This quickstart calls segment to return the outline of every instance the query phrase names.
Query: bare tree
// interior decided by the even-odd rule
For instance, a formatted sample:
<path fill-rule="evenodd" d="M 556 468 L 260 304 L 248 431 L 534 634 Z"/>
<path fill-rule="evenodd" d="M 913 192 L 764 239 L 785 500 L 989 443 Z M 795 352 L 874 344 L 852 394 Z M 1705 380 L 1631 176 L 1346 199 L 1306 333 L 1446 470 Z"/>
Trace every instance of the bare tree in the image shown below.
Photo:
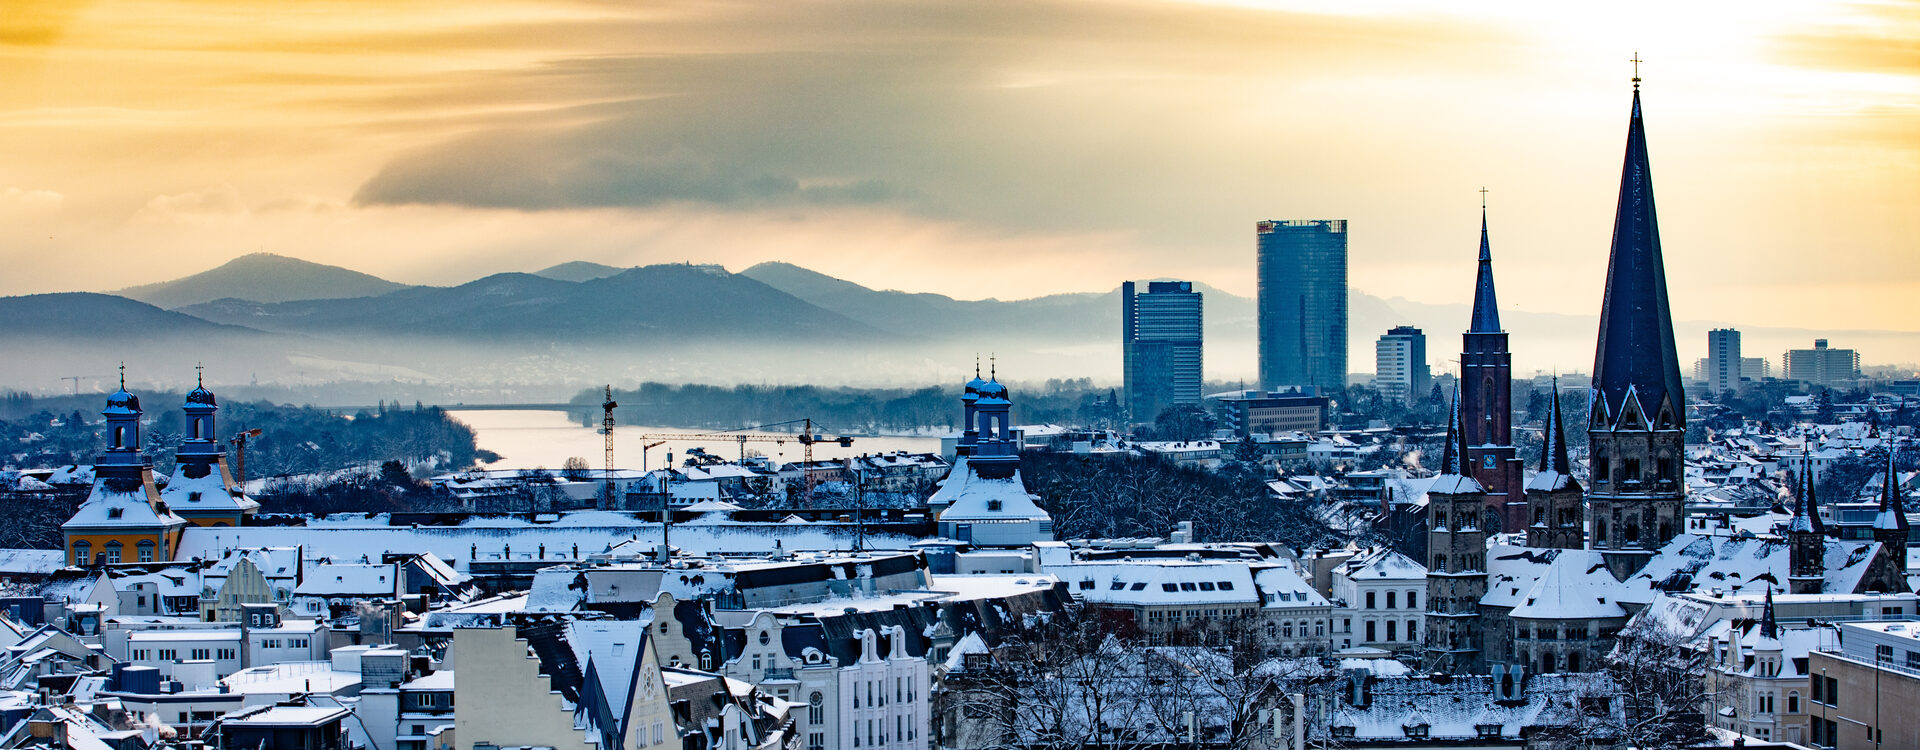
<path fill-rule="evenodd" d="M 1589 709 L 1583 733 L 1589 741 L 1611 741 L 1646 750 L 1691 747 L 1706 738 L 1706 709 L 1709 704 L 1708 654 L 1690 644 L 1688 638 L 1660 620 L 1646 619 L 1622 632 L 1606 662 L 1606 671 L 1613 680 L 1615 695 L 1588 695 Z M 1602 699 L 1618 700 L 1618 710 L 1599 711 Z"/>

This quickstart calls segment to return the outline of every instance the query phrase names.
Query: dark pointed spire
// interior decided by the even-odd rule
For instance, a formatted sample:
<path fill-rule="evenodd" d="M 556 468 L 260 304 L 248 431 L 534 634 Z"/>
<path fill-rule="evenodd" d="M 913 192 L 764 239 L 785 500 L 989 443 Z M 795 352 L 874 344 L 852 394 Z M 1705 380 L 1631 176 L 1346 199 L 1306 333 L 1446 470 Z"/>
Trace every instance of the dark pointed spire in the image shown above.
<path fill-rule="evenodd" d="M 1779 634 L 1771 586 L 1766 589 L 1764 605 L 1760 626 L 1761 637 L 1778 640 Z"/>
<path fill-rule="evenodd" d="M 1483 213 L 1477 276 L 1470 328 L 1469 333 L 1496 333 L 1502 330 L 1499 320 L 1492 267 L 1486 209 L 1483 202 Z"/>
<path fill-rule="evenodd" d="M 1684 429 L 1685 403 L 1672 327 L 1637 77 L 1598 335 L 1593 381 L 1600 410 L 1611 428 L 1627 411 L 1626 402 L 1637 397 L 1639 413 L 1656 429 Z"/>
<path fill-rule="evenodd" d="M 1788 527 L 1789 532 L 1810 533 L 1820 533 L 1817 527 L 1817 511 L 1810 519 L 1807 510 L 1807 488 L 1803 474 L 1794 490 L 1795 499 L 1792 508 L 1792 515 Z"/>
<path fill-rule="evenodd" d="M 1895 465 L 1892 441 L 1888 441 L 1888 457 L 1885 480 L 1881 495 L 1879 512 L 1876 518 L 1875 525 L 1876 530 L 1897 531 L 1903 536 L 1909 531 L 1909 524 L 1904 511 L 1904 503 L 1899 488 L 1898 472 Z"/>
<path fill-rule="evenodd" d="M 1812 476 L 1812 465 L 1809 452 L 1803 444 L 1803 456 L 1801 478 L 1801 494 L 1804 500 L 1811 530 L 1816 533 L 1825 533 L 1824 524 L 1820 516 L 1817 498 L 1815 494 L 1815 482 Z"/>
<path fill-rule="evenodd" d="M 1544 436 L 1548 444 L 1542 453 L 1540 472 L 1552 471 L 1564 476 L 1571 476 L 1571 465 L 1568 446 L 1566 441 L 1564 421 L 1561 415 L 1557 376 L 1555 376 L 1552 388 L 1552 402 L 1550 406 Z"/>
<path fill-rule="evenodd" d="M 1470 476 L 1471 467 L 1467 465 L 1468 456 L 1466 435 L 1461 420 L 1459 389 L 1456 383 L 1440 471 L 1443 475 Z"/>

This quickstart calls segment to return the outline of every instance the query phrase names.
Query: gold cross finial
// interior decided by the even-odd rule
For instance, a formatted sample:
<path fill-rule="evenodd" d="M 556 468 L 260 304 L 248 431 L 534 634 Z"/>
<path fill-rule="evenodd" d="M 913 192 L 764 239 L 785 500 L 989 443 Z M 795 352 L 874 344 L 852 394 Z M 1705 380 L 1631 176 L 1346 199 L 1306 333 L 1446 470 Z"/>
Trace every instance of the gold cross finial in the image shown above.
<path fill-rule="evenodd" d="M 1483 210 L 1487 207 L 1487 197 L 1488 189 L 1483 186 L 1478 192 L 1482 195 Z"/>
<path fill-rule="evenodd" d="M 204 367 L 203 363 L 196 363 L 196 388 L 204 388 L 203 381 Z"/>
<path fill-rule="evenodd" d="M 1639 65 L 1642 61 L 1638 56 L 1637 50 L 1633 58 L 1629 61 L 1633 63 L 1634 69 L 1634 74 L 1632 80 L 1635 89 L 1638 89 L 1641 78 L 1638 69 Z"/>
<path fill-rule="evenodd" d="M 125 366 L 123 360 L 119 366 L 119 376 L 120 390 L 125 391 L 125 379 L 124 375 L 125 371 Z"/>
<path fill-rule="evenodd" d="M 991 353 L 989 358 L 990 370 L 990 379 L 997 381 L 997 355 Z"/>

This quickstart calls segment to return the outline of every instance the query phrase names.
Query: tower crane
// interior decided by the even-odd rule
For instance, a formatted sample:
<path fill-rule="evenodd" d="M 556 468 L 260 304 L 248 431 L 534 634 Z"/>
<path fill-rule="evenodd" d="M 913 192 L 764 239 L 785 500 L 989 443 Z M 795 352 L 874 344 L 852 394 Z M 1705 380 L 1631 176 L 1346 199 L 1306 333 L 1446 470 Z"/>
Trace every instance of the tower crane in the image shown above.
<path fill-rule="evenodd" d="M 615 493 L 613 483 L 614 461 L 614 435 L 615 421 L 614 412 L 618 405 L 612 396 L 610 383 L 605 388 L 605 399 L 602 406 L 604 412 L 602 431 L 605 437 L 604 482 L 604 507 L 610 508 L 614 506 Z"/>
<path fill-rule="evenodd" d="M 820 443 L 831 443 L 850 448 L 855 438 L 848 436 L 827 436 L 818 434 L 810 417 L 750 427 L 707 433 L 650 433 L 639 436 L 644 441 L 734 441 L 739 445 L 740 457 L 744 461 L 747 442 L 783 444 L 790 441 L 798 442 L 803 448 L 803 476 L 805 484 L 804 500 L 810 507 L 816 479 L 808 467 L 813 461 L 813 446 Z M 797 434 L 777 433 L 758 433 L 746 431 L 786 426 L 801 425 L 801 430 Z"/>
<path fill-rule="evenodd" d="M 245 492 L 246 472 L 246 448 L 250 439 L 258 438 L 262 433 L 262 429 L 254 428 L 239 433 L 229 441 L 236 449 L 236 482 Z"/>

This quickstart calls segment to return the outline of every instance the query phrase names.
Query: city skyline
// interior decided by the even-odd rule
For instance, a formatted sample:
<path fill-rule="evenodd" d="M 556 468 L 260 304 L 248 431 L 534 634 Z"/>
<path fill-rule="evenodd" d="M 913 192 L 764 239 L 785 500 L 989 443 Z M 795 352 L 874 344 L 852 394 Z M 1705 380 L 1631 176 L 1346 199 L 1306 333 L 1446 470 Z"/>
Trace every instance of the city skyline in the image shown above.
<path fill-rule="evenodd" d="M 1234 5 L 1147 3 L 978 7 L 835 4 L 805 10 L 500 2 L 317 14 L 295 4 L 235 11 L 186 0 L 143 3 L 37 3 L 0 25 L 1 150 L 0 229 L 16 239 L 2 256 L 16 269 L 0 292 L 103 291 L 197 271 L 260 249 L 355 268 L 409 283 L 456 283 L 484 272 L 538 268 L 555 255 L 609 263 L 793 261 L 872 286 L 976 298 L 1109 289 L 1125 278 L 1189 278 L 1252 297 L 1250 222 L 1264 217 L 1341 216 L 1353 219 L 1352 288 L 1429 304 L 1460 301 L 1452 276 L 1470 247 L 1476 190 L 1489 187 L 1512 308 L 1584 315 L 1597 308 L 1619 115 L 1612 105 L 1640 51 L 1661 167 L 1677 318 L 1845 329 L 1900 329 L 1920 268 L 1902 243 L 1916 228 L 1919 75 L 1896 51 L 1920 21 L 1901 9 L 1842 4 L 1750 9 L 1733 18 L 1651 4 L 1592 11 L 1392 4 L 1360 11 L 1308 4 Z"/>

